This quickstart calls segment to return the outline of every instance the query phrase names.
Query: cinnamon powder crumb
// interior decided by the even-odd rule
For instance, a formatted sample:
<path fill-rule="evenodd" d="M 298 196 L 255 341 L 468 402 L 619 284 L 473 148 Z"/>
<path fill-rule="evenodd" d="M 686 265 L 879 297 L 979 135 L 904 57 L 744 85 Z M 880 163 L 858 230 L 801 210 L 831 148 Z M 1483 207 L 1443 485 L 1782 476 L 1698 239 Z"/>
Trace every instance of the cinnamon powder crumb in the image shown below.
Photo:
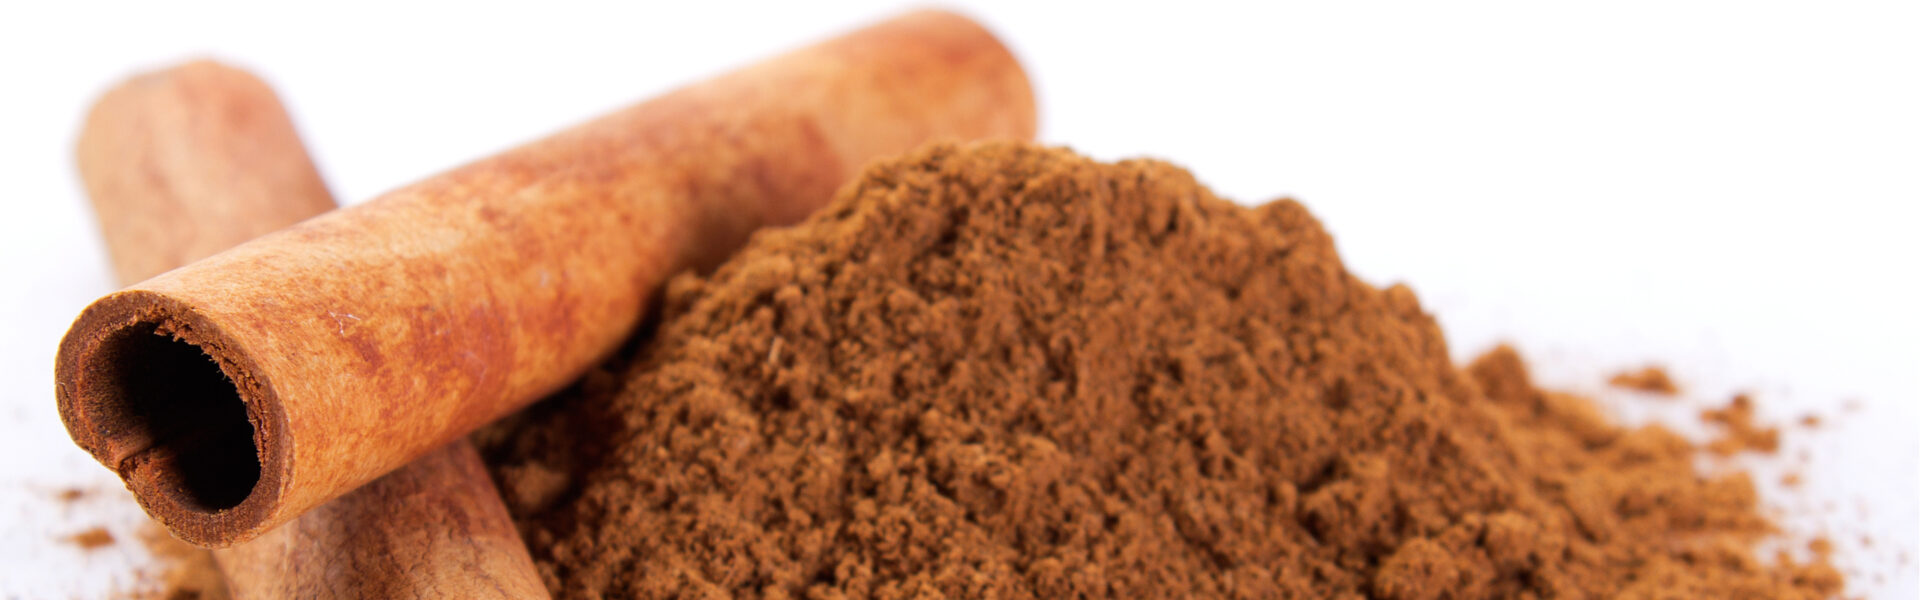
<path fill-rule="evenodd" d="M 159 564 L 159 573 L 144 573 L 142 577 L 150 580 L 140 590 L 119 595 L 127 600 L 224 600 L 231 598 L 223 576 L 214 561 L 210 551 L 186 543 L 174 538 L 155 522 L 146 521 L 137 532 L 138 539 Z"/>
<path fill-rule="evenodd" d="M 1349 274 L 1320 222 L 1290 199 L 1248 209 L 1217 198 L 1179 167 L 1148 160 L 1101 164 L 1061 150 L 998 144 L 934 147 L 874 167 L 805 225 L 764 233 L 715 273 L 674 280 L 657 334 L 614 385 L 588 385 L 479 436 L 547 583 L 557 597 L 977 598 L 1320 597 L 1360 598 L 1603 597 L 1817 598 L 1837 595 L 1845 581 L 1825 560 L 1759 559 L 1754 545 L 1773 533 L 1748 474 L 1709 475 L 1694 468 L 1697 446 L 1659 425 L 1631 428 L 1612 422 L 1588 399 L 1535 388 L 1517 352 L 1504 346 L 1456 369 L 1438 325 L 1407 287 L 1375 288 Z"/>
<path fill-rule="evenodd" d="M 113 544 L 115 539 L 108 530 L 102 527 L 95 526 L 65 538 L 68 542 L 88 551 L 96 550 Z"/>
<path fill-rule="evenodd" d="M 1669 397 L 1678 395 L 1680 390 L 1665 369 L 1656 365 L 1649 365 L 1638 370 L 1618 372 L 1609 379 L 1609 384 L 1615 387 Z"/>
<path fill-rule="evenodd" d="M 1830 538 L 1824 537 L 1818 537 L 1808 541 L 1808 549 L 1810 553 L 1820 557 L 1830 556 L 1833 552 L 1834 546 Z"/>
<path fill-rule="evenodd" d="M 1745 393 L 1735 396 L 1726 407 L 1703 410 L 1700 415 L 1702 421 L 1721 426 L 1721 435 L 1710 441 L 1707 449 L 1718 456 L 1728 456 L 1742 452 L 1774 453 L 1779 448 L 1779 428 L 1771 426 L 1762 426 L 1757 424 L 1752 400 Z"/>
<path fill-rule="evenodd" d="M 55 498 L 62 503 L 71 504 L 79 501 L 87 496 L 87 491 L 81 488 L 65 488 L 56 493 Z"/>

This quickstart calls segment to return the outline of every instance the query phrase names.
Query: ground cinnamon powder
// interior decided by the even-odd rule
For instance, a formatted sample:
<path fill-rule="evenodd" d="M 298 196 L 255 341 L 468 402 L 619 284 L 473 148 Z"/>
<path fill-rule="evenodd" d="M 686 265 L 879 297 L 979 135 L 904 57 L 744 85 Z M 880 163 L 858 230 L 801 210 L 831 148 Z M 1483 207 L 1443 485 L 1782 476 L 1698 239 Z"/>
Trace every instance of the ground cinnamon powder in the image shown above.
<path fill-rule="evenodd" d="M 559 597 L 980 598 L 1147 597 L 1342 598 L 1829 597 L 1843 584 L 1829 565 L 1758 560 L 1753 545 L 1770 531 L 1746 474 L 1708 476 L 1695 469 L 1696 446 L 1662 427 L 1620 428 L 1585 399 L 1535 389 L 1516 353 L 1504 347 L 1456 369 L 1440 330 L 1407 287 L 1373 288 L 1346 272 L 1325 229 L 1299 204 L 1287 199 L 1248 209 L 1217 198 L 1180 168 L 1151 160 L 1101 164 L 1064 151 L 1016 145 L 938 146 L 874 167 L 806 225 L 764 233 L 712 275 L 679 277 L 666 294 L 663 319 L 631 364 L 592 375 L 571 393 L 479 436 L 548 584 Z"/>
<path fill-rule="evenodd" d="M 175 538 L 156 522 L 148 521 L 142 523 L 137 532 L 140 541 L 155 558 L 159 567 L 159 573 L 143 573 L 142 577 L 155 586 L 118 596 L 127 600 L 226 600 L 231 597 L 223 576 L 208 550 L 190 545 Z"/>
<path fill-rule="evenodd" d="M 1664 368 L 1657 366 L 1647 366 L 1637 370 L 1619 372 L 1609 379 L 1609 384 L 1616 387 L 1667 397 L 1676 396 L 1681 390 Z"/>
<path fill-rule="evenodd" d="M 116 540 L 105 527 L 94 526 L 75 534 L 63 538 L 70 543 L 84 550 L 96 550 L 113 544 Z"/>
<path fill-rule="evenodd" d="M 1733 397 L 1727 406 L 1720 408 L 1709 408 L 1700 412 L 1700 418 L 1710 424 L 1718 425 L 1722 430 L 1718 436 L 1708 442 L 1707 449 L 1716 455 L 1728 456 L 1744 451 L 1772 453 L 1778 450 L 1780 432 L 1778 427 L 1761 424 L 1756 418 L 1754 404 L 1749 396 L 1741 394 Z"/>

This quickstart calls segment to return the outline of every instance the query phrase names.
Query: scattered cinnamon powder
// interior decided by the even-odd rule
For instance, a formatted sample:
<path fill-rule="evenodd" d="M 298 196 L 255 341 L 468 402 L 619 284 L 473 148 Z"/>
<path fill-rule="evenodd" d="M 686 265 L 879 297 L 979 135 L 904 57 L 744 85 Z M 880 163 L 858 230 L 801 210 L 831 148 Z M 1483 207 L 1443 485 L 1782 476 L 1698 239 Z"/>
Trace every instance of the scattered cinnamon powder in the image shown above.
<path fill-rule="evenodd" d="M 1769 453 L 1777 451 L 1779 447 L 1779 428 L 1771 426 L 1761 426 L 1756 423 L 1753 402 L 1746 394 L 1735 395 L 1727 407 L 1703 410 L 1699 416 L 1704 421 L 1722 426 L 1722 434 L 1708 443 L 1707 449 L 1716 455 L 1727 456 L 1746 451 Z"/>
<path fill-rule="evenodd" d="M 1623 371 L 1612 376 L 1609 381 L 1611 386 L 1663 396 L 1676 396 L 1680 391 L 1677 385 L 1663 368 L 1656 365 L 1650 365 L 1635 371 Z"/>
<path fill-rule="evenodd" d="M 159 563 L 160 570 L 157 574 L 143 573 L 143 578 L 150 580 L 141 589 L 119 595 L 126 600 L 227 600 L 230 596 L 223 577 L 213 559 L 211 552 L 175 539 L 163 528 L 152 521 L 143 522 L 137 533 L 140 541 Z"/>
<path fill-rule="evenodd" d="M 87 490 L 80 488 L 64 488 L 56 493 L 55 498 L 62 503 L 67 504 L 78 502 L 87 496 Z"/>
<path fill-rule="evenodd" d="M 66 540 L 84 550 L 90 551 L 111 545 L 115 542 L 115 538 L 103 527 L 95 526 L 78 533 L 68 536 Z"/>
<path fill-rule="evenodd" d="M 1808 549 L 1810 553 L 1819 556 L 1828 556 L 1832 554 L 1834 549 L 1834 545 L 1830 538 L 1824 537 L 1818 537 L 1808 541 Z"/>
<path fill-rule="evenodd" d="M 1215 197 L 1180 168 L 1151 160 L 1101 164 L 1061 151 L 1016 145 L 938 146 L 875 167 L 804 226 L 764 233 L 712 275 L 679 277 L 667 293 L 658 332 L 634 360 L 480 437 L 548 584 L 558 597 L 982 598 L 1313 597 L 1444 598 L 1515 597 L 1832 597 L 1843 580 L 1825 561 L 1759 560 L 1754 544 L 1772 532 L 1747 474 L 1710 475 L 1694 470 L 1695 445 L 1662 427 L 1622 428 L 1588 400 L 1536 389 L 1516 352 L 1499 347 L 1463 369 L 1453 367 L 1441 330 L 1407 287 L 1374 288 L 1346 272 L 1325 229 L 1290 199 L 1246 209 Z"/>

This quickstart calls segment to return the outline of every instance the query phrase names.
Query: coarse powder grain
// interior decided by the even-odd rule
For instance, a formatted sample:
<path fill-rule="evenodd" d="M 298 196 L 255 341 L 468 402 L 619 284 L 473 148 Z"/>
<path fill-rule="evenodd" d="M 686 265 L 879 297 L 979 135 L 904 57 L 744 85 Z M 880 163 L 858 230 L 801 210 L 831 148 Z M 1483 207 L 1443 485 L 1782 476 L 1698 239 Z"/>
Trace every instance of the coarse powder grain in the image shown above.
<path fill-rule="evenodd" d="M 1720 426 L 1722 430 L 1719 435 L 1708 442 L 1706 449 L 1716 455 L 1727 456 L 1745 451 L 1772 453 L 1778 451 L 1780 432 L 1778 426 L 1762 425 L 1756 417 L 1753 401 L 1744 393 L 1733 397 L 1727 406 L 1722 408 L 1711 408 L 1701 411 L 1700 416 L 1703 421 Z"/>
<path fill-rule="evenodd" d="M 70 535 L 63 538 L 68 542 L 84 550 L 91 551 L 112 545 L 116 541 L 110 532 L 103 527 L 94 526 L 75 534 Z"/>
<path fill-rule="evenodd" d="M 1647 366 L 1637 370 L 1617 373 L 1609 379 L 1609 384 L 1618 388 L 1632 390 L 1665 397 L 1677 396 L 1681 390 L 1664 368 L 1657 366 Z"/>
<path fill-rule="evenodd" d="M 574 392 L 478 435 L 547 583 L 560 598 L 630 597 L 903 598 L 1395 598 L 1828 597 L 1843 584 L 1828 564 L 1758 559 L 1754 546 L 1772 531 L 1746 474 L 1707 475 L 1694 467 L 1698 447 L 1662 427 L 1621 428 L 1585 399 L 1535 389 L 1515 351 L 1497 348 L 1463 369 L 1453 366 L 1441 331 L 1407 287 L 1373 288 L 1346 272 L 1325 229 L 1299 204 L 1287 199 L 1248 209 L 1217 198 L 1181 169 L 1154 160 L 1101 164 L 1062 150 L 996 143 L 970 147 L 936 146 L 874 167 L 805 225 L 763 233 L 710 276 L 683 275 L 670 286 L 658 328 L 629 365 L 593 374 Z"/>

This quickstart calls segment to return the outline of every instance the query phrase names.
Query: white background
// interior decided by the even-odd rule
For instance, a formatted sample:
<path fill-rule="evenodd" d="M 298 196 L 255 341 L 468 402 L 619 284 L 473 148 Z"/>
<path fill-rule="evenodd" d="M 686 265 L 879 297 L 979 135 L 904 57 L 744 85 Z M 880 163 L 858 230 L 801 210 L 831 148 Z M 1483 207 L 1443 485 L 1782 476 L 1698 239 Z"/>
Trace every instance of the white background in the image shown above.
<path fill-rule="evenodd" d="M 1794 533 L 1833 533 L 1856 592 L 1891 598 L 1920 594 L 1920 303 L 1915 291 L 1916 201 L 1920 201 L 1920 3 L 1715 3 L 1563 3 L 1191 5 L 1084 7 L 1006 1 L 960 7 L 993 27 L 1026 63 L 1042 100 L 1042 138 L 1105 159 L 1150 155 L 1184 164 L 1223 195 L 1250 202 L 1291 194 L 1309 204 L 1336 235 L 1350 267 L 1372 282 L 1409 282 L 1442 321 L 1462 359 L 1505 339 L 1519 345 L 1548 385 L 1599 395 L 1624 419 L 1659 417 L 1691 428 L 1693 411 L 1742 390 L 1755 392 L 1764 417 L 1782 422 L 1812 411 L 1828 418 L 1819 432 L 1789 428 L 1787 452 L 1758 466 L 1767 487 L 1784 471 L 1805 471 L 1806 488 L 1766 493 Z M 84 303 L 114 287 L 71 164 L 73 138 L 90 99 L 123 75 L 208 54 L 255 69 L 281 92 L 338 197 L 350 203 L 687 82 L 900 10 L 886 3 L 699 3 L 473 7 L 465 4 L 313 3 L 298 7 L 206 2 L 114 5 L 13 1 L 0 11 L 0 417 L 0 597 L 88 597 L 141 585 L 131 570 L 152 560 L 132 542 L 88 553 L 56 538 L 97 524 L 130 541 L 139 516 L 110 474 L 68 443 L 52 408 L 51 359 L 58 336 Z M 1665 404 L 1603 388 L 1606 373 L 1652 361 L 1670 365 L 1689 390 L 1685 402 Z M 68 486 L 101 492 L 65 507 L 52 496 Z"/>

